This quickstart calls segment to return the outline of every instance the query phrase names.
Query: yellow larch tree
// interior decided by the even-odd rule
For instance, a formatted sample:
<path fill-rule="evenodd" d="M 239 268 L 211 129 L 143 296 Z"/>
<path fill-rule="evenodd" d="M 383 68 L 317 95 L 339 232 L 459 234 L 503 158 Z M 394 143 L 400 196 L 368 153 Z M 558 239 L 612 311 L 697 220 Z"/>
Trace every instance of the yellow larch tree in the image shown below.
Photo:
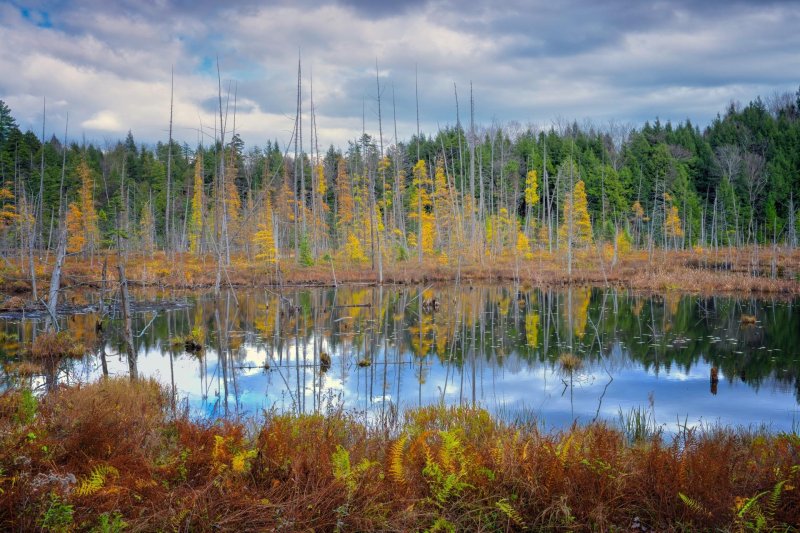
<path fill-rule="evenodd" d="M 534 169 L 527 172 L 525 186 L 525 198 L 526 206 L 531 210 L 539 201 L 537 171 Z"/>
<path fill-rule="evenodd" d="M 533 207 L 539 203 L 540 198 L 538 192 L 538 179 L 536 169 L 532 169 L 527 172 L 526 177 L 524 193 L 526 208 L 525 226 L 523 235 L 526 239 L 530 233 L 530 229 L 529 228 L 531 223 Z M 520 241 L 518 237 L 518 251 L 519 253 Z M 529 250 L 529 241 L 525 248 Z"/>
<path fill-rule="evenodd" d="M 343 244 L 344 258 L 352 262 L 365 262 L 367 258 L 364 252 L 361 240 L 358 235 L 364 228 L 358 231 L 356 217 L 356 206 L 357 200 L 353 192 L 353 185 L 348 173 L 345 159 L 341 156 L 337 162 L 337 176 L 336 180 L 337 190 L 337 232 Z"/>
<path fill-rule="evenodd" d="M 674 238 L 677 247 L 677 240 L 684 235 L 681 218 L 680 218 L 677 205 L 671 205 L 668 210 L 665 219 L 665 233 L 667 238 Z"/>
<path fill-rule="evenodd" d="M 94 204 L 94 182 L 91 170 L 83 158 L 76 169 L 81 182 L 78 201 L 69 204 L 67 215 L 68 243 L 67 248 L 70 253 L 93 251 L 99 240 L 99 231 L 97 223 L 98 219 Z"/>
<path fill-rule="evenodd" d="M 498 213 L 488 217 L 486 221 L 486 242 L 487 244 L 486 255 L 502 255 L 509 250 L 515 248 L 518 243 L 518 223 L 515 217 L 510 216 L 507 208 L 504 207 L 499 209 Z"/>
<path fill-rule="evenodd" d="M 516 251 L 517 255 L 529 260 L 533 258 L 533 254 L 531 250 L 530 243 L 529 239 L 523 231 L 519 230 L 517 232 Z"/>
<path fill-rule="evenodd" d="M 431 212 L 432 204 L 428 189 L 432 184 L 428 174 L 425 160 L 419 160 L 413 168 L 413 179 L 412 183 L 414 187 L 409 208 L 409 218 L 417 221 L 418 227 L 417 235 L 415 240 L 418 250 L 418 257 L 433 255 L 435 231 L 434 218 Z"/>
<path fill-rule="evenodd" d="M 312 232 L 315 237 L 315 247 L 321 247 L 325 245 L 329 231 L 327 221 L 327 214 L 330 209 L 325 199 L 327 192 L 327 184 L 325 176 L 324 166 L 321 162 L 315 165 L 314 172 L 316 184 L 316 189 L 314 198 L 315 206 L 313 210 L 314 217 Z"/>
<path fill-rule="evenodd" d="M 258 230 L 254 236 L 254 242 L 257 247 L 257 252 L 256 259 L 263 261 L 268 264 L 275 264 L 277 260 L 277 251 L 274 233 L 273 212 L 269 191 L 265 191 L 264 204 L 264 215 L 263 220 L 258 226 Z"/>
<path fill-rule="evenodd" d="M 12 191 L 7 186 L 3 186 L 0 190 L 0 231 L 11 225 L 18 217 L 16 207 L 13 202 L 15 197 Z"/>
<path fill-rule="evenodd" d="M 452 250 L 454 245 L 458 245 L 460 229 L 458 226 L 453 193 L 449 185 L 441 156 L 436 162 L 434 180 L 433 207 L 433 215 L 435 220 L 436 238 L 436 245 L 442 252 L 442 259 L 446 260 L 446 254 L 444 250 L 448 248 Z"/>
<path fill-rule="evenodd" d="M 567 195 L 563 207 L 563 223 L 559 230 L 559 238 L 563 244 L 569 243 L 571 230 L 571 241 L 573 246 L 582 247 L 590 245 L 593 239 L 591 222 L 588 211 L 588 201 L 583 180 L 579 180 L 575 185 L 571 195 Z"/>

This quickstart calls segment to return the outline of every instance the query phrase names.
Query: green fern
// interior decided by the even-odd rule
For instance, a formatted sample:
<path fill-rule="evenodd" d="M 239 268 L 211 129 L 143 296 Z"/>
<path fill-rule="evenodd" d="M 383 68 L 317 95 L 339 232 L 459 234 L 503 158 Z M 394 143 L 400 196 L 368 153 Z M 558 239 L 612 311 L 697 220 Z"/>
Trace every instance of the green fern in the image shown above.
<path fill-rule="evenodd" d="M 103 487 L 109 477 L 118 477 L 119 473 L 115 467 L 108 465 L 97 465 L 92 471 L 88 477 L 83 479 L 75 490 L 76 495 L 81 496 L 88 496 L 99 492 Z"/>
<path fill-rule="evenodd" d="M 517 525 L 524 527 L 524 522 L 522 517 L 519 513 L 510 503 L 507 498 L 503 498 L 494 504 L 507 518 Z"/>
<path fill-rule="evenodd" d="M 430 528 L 426 530 L 426 533 L 441 533 L 439 532 L 455 533 L 456 529 L 455 525 L 444 517 L 438 517 Z"/>
<path fill-rule="evenodd" d="M 351 465 L 349 452 L 340 445 L 338 445 L 331 457 L 333 475 L 335 479 L 346 484 L 349 493 L 352 493 L 356 487 L 356 482 L 352 475 Z"/>
<path fill-rule="evenodd" d="M 461 459 L 463 455 L 461 447 L 461 443 L 456 435 L 450 431 L 440 431 L 440 436 L 442 440 L 442 444 L 439 455 L 440 455 L 440 463 L 447 471 L 452 472 L 455 470 L 454 463 L 454 459 Z"/>
<path fill-rule="evenodd" d="M 93 533 L 121 533 L 126 529 L 128 525 L 119 511 L 115 511 L 113 514 L 103 513 L 98 517 L 98 524 L 90 530 Z"/>
<path fill-rule="evenodd" d="M 679 492 L 678 495 L 682 502 L 691 510 L 696 513 L 705 515 L 709 514 L 706 508 L 698 501 L 692 498 L 681 492 Z"/>
<path fill-rule="evenodd" d="M 790 469 L 790 474 L 789 478 L 778 481 L 771 490 L 763 491 L 743 501 L 738 508 L 737 519 L 744 528 L 750 531 L 763 531 L 767 529 L 777 512 L 779 504 L 787 482 L 800 470 L 800 466 L 796 465 Z M 758 502 L 768 494 L 766 505 L 762 505 Z M 781 528 L 786 525 L 781 523 Z"/>

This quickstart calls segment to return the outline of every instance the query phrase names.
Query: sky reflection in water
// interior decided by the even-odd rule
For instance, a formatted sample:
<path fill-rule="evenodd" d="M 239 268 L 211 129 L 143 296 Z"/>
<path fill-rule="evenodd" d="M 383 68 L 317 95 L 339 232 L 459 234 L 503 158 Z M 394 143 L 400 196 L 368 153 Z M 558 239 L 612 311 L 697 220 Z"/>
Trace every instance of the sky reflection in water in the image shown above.
<path fill-rule="evenodd" d="M 506 419 L 534 418 L 550 429 L 596 420 L 614 420 L 634 407 L 651 408 L 658 423 L 671 430 L 682 424 L 768 425 L 775 430 L 786 430 L 799 423 L 800 323 L 795 302 L 677 295 L 643 296 L 624 291 L 582 288 L 540 291 L 498 287 L 443 286 L 430 288 L 348 287 L 283 291 L 284 305 L 273 292 L 257 290 L 211 295 L 159 295 L 185 302 L 183 308 L 143 312 L 134 317 L 134 331 L 145 331 L 136 340 L 139 375 L 155 377 L 178 392 L 196 416 L 257 415 L 264 409 L 309 412 L 337 405 L 378 415 L 393 410 L 435 403 L 479 405 Z M 128 362 L 119 352 L 118 326 L 111 324 L 99 340 L 94 331 L 95 315 L 65 317 L 64 324 L 94 350 L 82 360 L 63 362 L 55 374 L 36 378 L 34 383 L 90 381 L 103 375 L 102 346 L 109 375 L 128 375 Z M 205 351 L 200 358 L 172 345 L 170 339 L 192 333 L 204 332 Z M 27 342 L 43 324 L 33 320 L 5 320 L 1 327 Z M 581 361 L 576 368 L 561 362 L 563 354 L 574 353 Z M 742 324 L 742 315 L 756 315 L 756 325 Z M 330 368 L 319 361 L 329 354 Z"/>

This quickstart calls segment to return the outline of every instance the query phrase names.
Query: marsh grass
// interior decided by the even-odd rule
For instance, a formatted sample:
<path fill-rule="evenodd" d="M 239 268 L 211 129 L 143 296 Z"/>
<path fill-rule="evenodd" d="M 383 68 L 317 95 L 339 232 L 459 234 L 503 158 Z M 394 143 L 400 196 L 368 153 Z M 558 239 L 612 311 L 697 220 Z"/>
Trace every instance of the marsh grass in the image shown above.
<path fill-rule="evenodd" d="M 774 433 L 723 428 L 687 428 L 671 441 L 654 427 L 651 409 L 625 412 L 623 429 L 600 423 L 547 433 L 534 423 L 505 423 L 482 410 L 438 405 L 406 411 L 382 421 L 368 421 L 363 415 L 331 408 L 320 414 L 294 415 L 268 411 L 260 422 L 243 420 L 194 420 L 172 409 L 169 395 L 155 382 L 108 379 L 86 386 L 60 387 L 37 399 L 22 390 L 0 393 L 0 530 L 28 531 L 52 526 L 68 530 L 103 530 L 111 521 L 131 531 L 368 530 L 410 531 L 431 529 L 468 531 L 567 530 L 630 530 L 631 526 L 659 530 L 787 530 L 800 522 L 800 440 L 795 433 Z"/>
<path fill-rule="evenodd" d="M 755 266 L 751 248 L 708 250 L 657 250 L 651 258 L 645 250 L 635 250 L 619 258 L 615 266 L 599 257 L 595 250 L 579 250 L 574 254 L 575 268 L 569 276 L 564 267 L 566 253 L 537 250 L 532 259 L 521 261 L 499 256 L 490 262 L 469 260 L 459 264 L 446 264 L 429 257 L 420 264 L 400 254 L 393 260 L 387 256 L 384 266 L 384 282 L 402 284 L 453 280 L 498 282 L 511 280 L 540 285 L 580 284 L 585 285 L 612 285 L 648 291 L 679 289 L 692 292 L 717 293 L 737 292 L 788 295 L 800 295 L 800 250 L 782 250 L 775 259 L 778 271 L 789 273 L 780 277 L 762 274 L 772 270 L 772 254 L 761 254 Z M 261 287 L 265 285 L 331 285 L 335 283 L 376 283 L 378 274 L 367 264 L 355 264 L 340 260 L 320 261 L 311 266 L 297 266 L 290 257 L 283 261 L 278 270 L 241 255 L 233 257 L 225 279 L 234 287 Z M 160 251 L 152 254 L 129 254 L 129 278 L 135 286 L 193 289 L 214 286 L 216 271 L 208 266 L 217 260 L 211 256 L 201 257 L 187 253 L 170 256 Z M 65 282 L 99 288 L 101 282 L 92 263 L 79 257 L 70 257 L 64 268 Z M 5 277 L 0 271 L 0 291 L 10 294 L 30 293 L 30 285 L 22 265 L 14 263 Z M 41 285 L 45 286 L 50 274 L 48 265 L 39 265 Z M 109 270 L 115 267 L 115 257 L 108 256 Z"/>
<path fill-rule="evenodd" d="M 28 351 L 29 356 L 33 361 L 56 360 L 63 358 L 80 358 L 85 354 L 86 350 L 83 344 L 75 340 L 68 331 L 63 331 L 59 332 L 45 332 L 40 334 L 35 338 Z"/>

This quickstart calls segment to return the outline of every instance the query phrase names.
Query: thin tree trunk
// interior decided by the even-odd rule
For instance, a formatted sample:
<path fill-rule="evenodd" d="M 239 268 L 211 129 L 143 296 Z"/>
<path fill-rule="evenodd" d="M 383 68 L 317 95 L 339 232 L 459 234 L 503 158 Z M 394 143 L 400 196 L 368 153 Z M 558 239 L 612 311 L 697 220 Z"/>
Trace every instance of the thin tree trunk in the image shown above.
<path fill-rule="evenodd" d="M 118 266 L 120 288 L 121 306 L 123 322 L 123 339 L 127 355 L 130 374 L 130 379 L 134 380 L 138 378 L 136 355 L 133 343 L 132 323 L 131 318 L 130 303 L 127 280 L 125 273 L 124 261 L 119 261 Z"/>
<path fill-rule="evenodd" d="M 165 227 L 164 241 L 165 251 L 170 255 L 172 251 L 172 233 L 170 213 L 170 208 L 172 203 L 171 188 L 172 162 L 172 149 L 173 113 L 174 91 L 174 71 L 171 70 L 171 84 L 170 107 L 169 134 L 167 162 L 166 188 Z"/>
<path fill-rule="evenodd" d="M 53 320 L 53 328 L 58 330 L 57 318 L 58 294 L 59 294 L 62 269 L 66 253 L 67 237 L 66 225 L 62 223 L 60 227 L 56 259 L 51 276 L 49 291 L 49 296 L 47 305 L 49 317 Z"/>

